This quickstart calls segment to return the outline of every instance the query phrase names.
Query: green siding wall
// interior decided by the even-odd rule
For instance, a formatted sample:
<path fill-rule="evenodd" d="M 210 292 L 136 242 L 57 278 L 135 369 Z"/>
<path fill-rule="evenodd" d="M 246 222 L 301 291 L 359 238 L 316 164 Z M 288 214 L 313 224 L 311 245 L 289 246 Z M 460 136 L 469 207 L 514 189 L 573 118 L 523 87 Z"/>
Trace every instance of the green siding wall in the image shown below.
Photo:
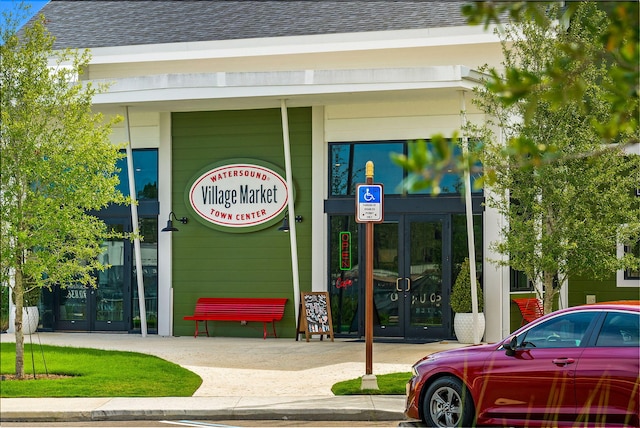
<path fill-rule="evenodd" d="M 230 233 L 214 230 L 190 218 L 189 224 L 174 223 L 179 229 L 173 236 L 174 335 L 193 335 L 194 321 L 184 321 L 183 316 L 192 314 L 197 297 L 285 297 L 289 299 L 283 321 L 275 323 L 279 337 L 294 337 L 296 329 L 289 235 L 277 230 L 280 224 L 250 233 Z M 212 163 L 232 158 L 246 158 L 267 161 L 285 170 L 281 114 L 279 109 L 178 113 L 172 114 L 173 162 L 172 192 L 173 204 L 172 208 L 178 217 L 191 216 L 184 202 L 184 195 L 190 180 L 198 171 Z M 300 284 L 301 291 L 311 291 L 311 110 L 306 108 L 288 110 L 293 177 L 296 194 L 296 215 L 304 216 L 304 221 L 296 225 L 297 235 Z M 236 322 L 209 322 L 209 328 L 215 336 L 262 337 L 262 323 L 253 323 L 243 326 Z"/>
<path fill-rule="evenodd" d="M 599 281 L 584 277 L 574 277 L 569 279 L 569 292 L 568 294 L 569 306 L 575 306 L 585 304 L 587 295 L 595 295 L 596 302 L 600 302 L 620 300 L 636 300 L 640 299 L 640 288 L 636 287 L 617 287 L 616 282 L 615 275 L 612 275 L 610 279 Z"/>
<path fill-rule="evenodd" d="M 596 302 L 600 302 L 620 300 L 636 300 L 640 299 L 640 288 L 636 287 L 616 287 L 616 281 L 614 274 L 608 280 L 594 280 L 590 278 L 577 276 L 570 278 L 568 289 L 568 306 L 571 307 L 586 304 L 587 295 L 595 295 Z M 510 326 L 512 332 L 519 327 L 522 320 L 521 314 L 516 304 L 511 301 L 510 310 Z M 530 297 L 534 297 L 534 294 L 515 294 L 511 293 L 511 298 Z M 554 302 L 554 309 L 559 308 L 559 301 Z M 556 299 L 560 298 L 558 295 Z"/>

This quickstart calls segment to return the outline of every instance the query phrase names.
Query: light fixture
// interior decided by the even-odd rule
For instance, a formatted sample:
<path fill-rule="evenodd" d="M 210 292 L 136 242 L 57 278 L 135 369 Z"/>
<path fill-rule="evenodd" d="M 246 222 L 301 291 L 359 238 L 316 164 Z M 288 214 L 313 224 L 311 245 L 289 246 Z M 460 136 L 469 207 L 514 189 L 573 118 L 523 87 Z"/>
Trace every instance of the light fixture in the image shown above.
<path fill-rule="evenodd" d="M 168 221 L 167 222 L 167 226 L 160 231 L 165 232 L 169 232 L 178 231 L 180 230 L 173 226 L 173 224 L 172 217 L 183 224 L 187 224 L 188 220 L 186 217 L 179 218 L 178 219 L 174 213 L 175 212 L 170 212 Z"/>
<path fill-rule="evenodd" d="M 288 232 L 290 231 L 288 216 L 286 214 L 283 220 L 282 226 L 278 228 L 279 231 Z M 303 218 L 300 214 L 295 217 L 295 222 L 298 223 L 302 222 Z"/>

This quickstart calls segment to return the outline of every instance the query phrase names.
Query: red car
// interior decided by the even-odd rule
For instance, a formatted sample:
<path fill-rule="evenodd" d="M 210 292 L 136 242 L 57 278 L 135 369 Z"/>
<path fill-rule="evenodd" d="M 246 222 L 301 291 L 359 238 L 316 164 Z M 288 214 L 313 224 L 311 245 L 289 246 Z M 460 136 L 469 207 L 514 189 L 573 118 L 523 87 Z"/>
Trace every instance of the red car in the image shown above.
<path fill-rule="evenodd" d="M 640 301 L 623 301 L 586 305 L 560 310 L 544 316 L 517 330 L 503 342 L 473 346 L 431 354 L 413 365 L 413 376 L 407 385 L 406 416 L 413 419 L 422 419 L 427 426 L 442 427 L 482 425 L 503 426 L 635 426 L 640 426 L 639 408 L 640 362 Z"/>

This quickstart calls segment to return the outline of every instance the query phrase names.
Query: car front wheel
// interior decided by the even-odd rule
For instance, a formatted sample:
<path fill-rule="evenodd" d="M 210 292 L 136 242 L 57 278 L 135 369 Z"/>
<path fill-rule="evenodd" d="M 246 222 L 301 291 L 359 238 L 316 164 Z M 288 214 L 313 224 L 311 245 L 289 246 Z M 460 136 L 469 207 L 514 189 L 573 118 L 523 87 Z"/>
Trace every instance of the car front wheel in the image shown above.
<path fill-rule="evenodd" d="M 444 377 L 436 380 L 429 386 L 424 396 L 423 404 L 423 415 L 426 425 L 432 427 L 467 427 L 472 426 L 475 417 L 474 412 L 474 406 L 470 395 L 459 379 L 452 377 Z"/>

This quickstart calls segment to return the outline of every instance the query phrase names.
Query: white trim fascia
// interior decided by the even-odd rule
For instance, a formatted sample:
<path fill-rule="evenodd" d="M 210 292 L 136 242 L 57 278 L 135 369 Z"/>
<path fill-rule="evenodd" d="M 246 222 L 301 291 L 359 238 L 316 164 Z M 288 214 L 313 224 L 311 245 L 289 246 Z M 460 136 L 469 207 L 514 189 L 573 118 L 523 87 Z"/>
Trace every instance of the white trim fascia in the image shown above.
<path fill-rule="evenodd" d="M 478 84 L 481 74 L 463 66 L 448 66 L 377 69 L 281 71 L 265 72 L 250 72 L 179 74 L 168 74 L 125 78 L 112 80 L 96 80 L 91 83 L 111 83 L 106 93 L 96 94 L 93 100 L 95 105 L 119 103 L 161 102 L 173 101 L 277 96 L 282 97 L 372 92 L 435 89 L 471 89 Z"/>
<path fill-rule="evenodd" d="M 625 270 L 621 269 L 616 271 L 616 287 L 640 287 L 640 279 L 634 278 L 629 279 L 625 278 Z M 625 253 L 625 246 L 623 242 L 618 241 L 616 247 L 616 255 L 618 259 L 624 258 Z"/>
<path fill-rule="evenodd" d="M 439 28 L 423 29 L 331 34 L 228 40 L 121 46 L 91 48 L 91 64 L 109 64 L 212 59 L 283 55 L 358 51 L 464 45 L 469 45 L 501 42 L 492 26 L 485 30 L 483 26 L 456 26 Z"/>

